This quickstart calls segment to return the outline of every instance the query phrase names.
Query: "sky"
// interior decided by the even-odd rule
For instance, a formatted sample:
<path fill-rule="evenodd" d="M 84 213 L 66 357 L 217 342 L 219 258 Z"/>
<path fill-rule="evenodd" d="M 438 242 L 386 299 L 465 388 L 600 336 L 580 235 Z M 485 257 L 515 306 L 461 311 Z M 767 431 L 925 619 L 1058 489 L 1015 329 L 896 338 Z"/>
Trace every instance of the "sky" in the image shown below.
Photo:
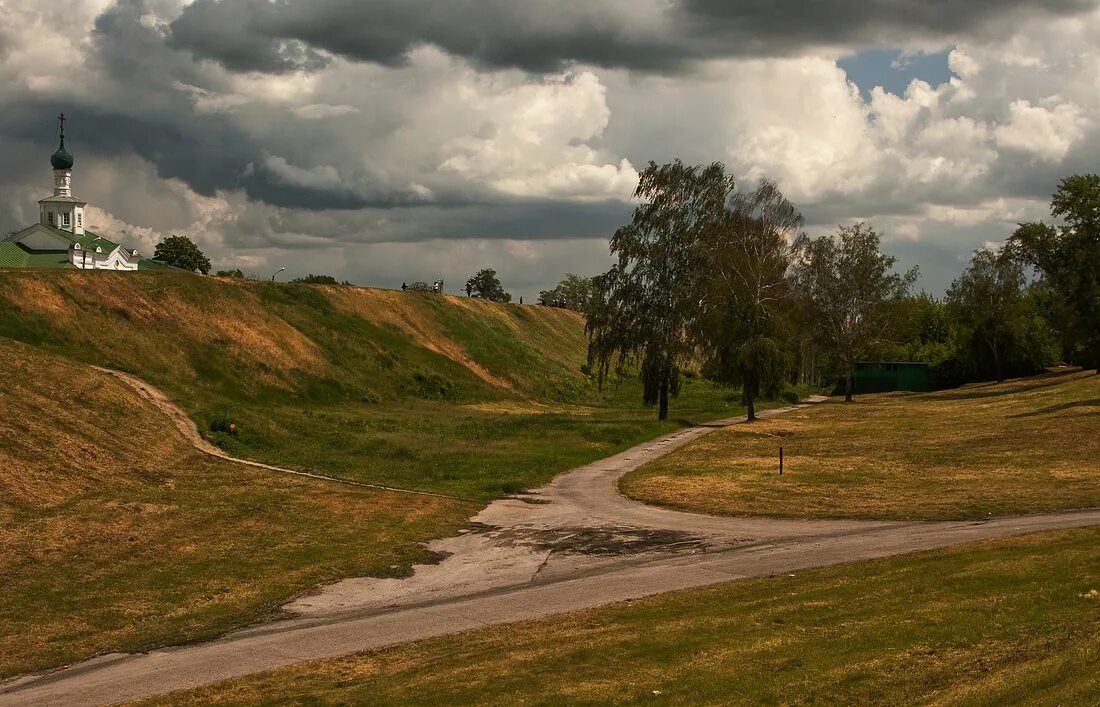
<path fill-rule="evenodd" d="M 723 162 L 744 189 L 771 177 L 803 212 L 809 235 L 820 236 L 857 221 L 870 222 L 902 268 L 920 266 L 919 288 L 941 295 L 977 248 L 997 247 L 1021 221 L 1049 218 L 1049 198 L 1062 176 L 1100 171 L 1100 11 L 1095 0 L 815 0 L 194 0 L 0 0 L 0 228 L 4 234 L 37 221 L 37 200 L 52 193 L 49 156 L 56 147 L 57 114 L 65 111 L 75 194 L 89 202 L 88 226 L 149 255 L 161 237 L 180 233 L 195 240 L 219 269 L 238 268 L 260 277 L 325 273 L 363 285 L 398 287 L 403 281 L 444 279 L 453 293 L 480 267 L 495 267 L 507 290 L 530 301 L 569 272 L 590 276 L 608 269 L 608 236 L 629 220 L 637 175 L 650 161 Z"/>

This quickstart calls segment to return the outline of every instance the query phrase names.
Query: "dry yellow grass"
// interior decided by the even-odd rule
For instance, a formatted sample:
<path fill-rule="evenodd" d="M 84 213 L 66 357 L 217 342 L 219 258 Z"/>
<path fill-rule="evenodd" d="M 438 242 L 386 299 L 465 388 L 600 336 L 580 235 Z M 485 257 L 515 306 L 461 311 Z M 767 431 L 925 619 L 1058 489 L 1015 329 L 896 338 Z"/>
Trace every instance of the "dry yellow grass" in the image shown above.
<path fill-rule="evenodd" d="M 477 506 L 447 499 L 379 492 L 274 473 L 218 460 L 194 451 L 164 414 L 114 377 L 0 338 L 0 360 L 4 360 L 5 380 L 0 389 L 0 637 L 0 677 L 40 670 L 112 650 L 128 651 L 210 637 L 260 617 L 294 595 L 320 583 L 348 576 L 402 571 L 426 556 L 419 543 L 454 530 Z"/>
<path fill-rule="evenodd" d="M 802 517 L 921 519 L 968 518 L 1100 505 L 1100 376 L 1078 372 L 1061 372 L 998 384 L 983 384 L 929 394 L 890 394 L 859 397 L 854 405 L 833 401 L 772 420 L 731 426 L 630 474 L 621 482 L 624 493 L 647 502 L 715 514 Z M 778 451 L 784 447 L 785 474 L 778 477 Z"/>
<path fill-rule="evenodd" d="M 492 373 L 469 356 L 463 347 L 442 332 L 438 318 L 428 317 L 422 302 L 404 292 L 375 289 L 326 287 L 326 291 L 338 307 L 369 320 L 392 326 L 414 338 L 421 346 L 457 362 L 479 378 L 496 387 L 509 390 L 513 387 L 509 381 Z M 447 301 L 461 301 L 457 298 L 447 297 Z"/>

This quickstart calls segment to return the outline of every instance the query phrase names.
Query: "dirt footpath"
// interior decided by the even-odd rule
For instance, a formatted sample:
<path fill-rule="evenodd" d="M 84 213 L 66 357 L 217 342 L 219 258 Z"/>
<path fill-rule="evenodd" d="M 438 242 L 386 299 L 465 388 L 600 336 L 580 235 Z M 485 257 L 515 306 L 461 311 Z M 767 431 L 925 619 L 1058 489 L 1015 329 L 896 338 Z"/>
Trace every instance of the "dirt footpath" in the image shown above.
<path fill-rule="evenodd" d="M 959 543 L 1044 530 L 1100 525 L 1100 509 L 972 522 L 898 522 L 812 521 L 712 517 L 648 507 L 617 494 L 617 479 L 641 465 L 721 427 L 742 421 L 737 419 L 685 429 L 560 476 L 547 486 L 521 497 L 495 501 L 473 518 L 475 530 L 429 545 L 443 559 L 436 565 L 418 566 L 407 579 L 353 578 L 334 584 L 284 606 L 284 618 L 234 633 L 218 641 L 136 655 L 108 656 L 38 678 L 28 678 L 0 689 L 0 704 L 98 704 L 134 699 L 320 658 L 326 658 L 496 624 L 529 619 L 689 587 L 917 551 Z M 783 414 L 786 409 L 767 411 L 763 416 Z"/>

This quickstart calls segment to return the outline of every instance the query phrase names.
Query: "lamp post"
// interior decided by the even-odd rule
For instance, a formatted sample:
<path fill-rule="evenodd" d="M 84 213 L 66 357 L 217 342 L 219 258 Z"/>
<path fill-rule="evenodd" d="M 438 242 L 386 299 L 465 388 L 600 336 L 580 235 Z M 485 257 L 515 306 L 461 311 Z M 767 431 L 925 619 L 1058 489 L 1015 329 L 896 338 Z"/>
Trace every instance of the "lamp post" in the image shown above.
<path fill-rule="evenodd" d="M 286 270 L 286 268 L 282 267 L 274 273 L 271 277 L 271 281 L 274 282 L 277 275 Z"/>

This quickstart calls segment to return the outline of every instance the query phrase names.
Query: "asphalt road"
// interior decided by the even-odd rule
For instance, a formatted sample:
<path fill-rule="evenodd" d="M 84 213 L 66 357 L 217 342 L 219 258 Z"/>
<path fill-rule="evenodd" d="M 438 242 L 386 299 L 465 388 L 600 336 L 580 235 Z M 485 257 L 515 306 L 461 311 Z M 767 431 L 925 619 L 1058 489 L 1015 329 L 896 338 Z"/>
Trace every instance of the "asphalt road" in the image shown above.
<path fill-rule="evenodd" d="M 216 641 L 137 654 L 106 656 L 39 677 L 31 677 L 0 687 L 0 705 L 99 704 L 136 699 L 316 659 L 335 657 L 420 639 L 587 608 L 673 590 L 918 551 L 984 539 L 1100 524 L 1100 509 L 960 522 L 892 522 L 814 521 L 712 517 L 649 507 L 620 496 L 615 487 L 621 475 L 737 419 L 682 430 L 562 475 L 547 486 L 522 497 L 493 502 L 474 518 L 476 530 L 430 545 L 446 557 L 440 564 L 421 566 L 407 579 L 356 578 L 340 582 L 286 605 L 283 619 L 241 630 Z M 783 414 L 788 408 L 765 413 Z"/>

